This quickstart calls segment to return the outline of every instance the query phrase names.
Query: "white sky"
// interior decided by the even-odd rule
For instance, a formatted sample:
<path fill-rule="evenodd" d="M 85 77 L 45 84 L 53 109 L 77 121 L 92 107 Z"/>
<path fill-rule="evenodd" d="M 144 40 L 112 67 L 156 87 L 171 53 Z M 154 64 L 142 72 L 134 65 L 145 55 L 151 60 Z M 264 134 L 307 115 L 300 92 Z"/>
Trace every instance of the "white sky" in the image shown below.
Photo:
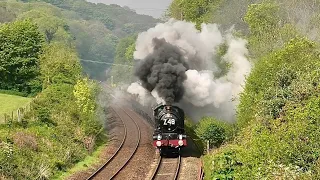
<path fill-rule="evenodd" d="M 140 14 L 144 14 L 152 16 L 156 18 L 160 18 L 161 16 L 167 8 L 172 1 L 173 0 L 87 0 L 87 1 L 95 3 L 115 4 L 117 4 L 121 6 L 127 6 L 134 10 L 138 13 Z"/>

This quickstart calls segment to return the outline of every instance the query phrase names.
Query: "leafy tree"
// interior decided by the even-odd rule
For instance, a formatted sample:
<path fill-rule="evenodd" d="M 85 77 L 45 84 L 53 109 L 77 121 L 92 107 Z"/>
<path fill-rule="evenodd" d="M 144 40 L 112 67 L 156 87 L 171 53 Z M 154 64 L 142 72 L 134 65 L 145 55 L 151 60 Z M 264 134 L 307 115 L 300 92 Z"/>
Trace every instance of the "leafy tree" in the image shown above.
<path fill-rule="evenodd" d="M 201 24 L 210 22 L 212 18 L 212 13 L 214 8 L 220 4 L 222 2 L 219 0 L 175 0 L 170 4 L 168 15 L 171 17 L 176 19 L 190 21 L 195 23 L 197 28 L 200 29 Z"/>
<path fill-rule="evenodd" d="M 49 43 L 52 41 L 65 41 L 66 44 L 70 44 L 71 40 L 71 36 L 69 33 L 69 27 L 65 21 L 57 15 L 61 15 L 56 12 L 51 9 L 53 8 L 37 8 L 26 12 L 18 16 L 18 19 L 30 19 L 38 25 L 39 29 L 44 35 L 47 42 Z"/>
<path fill-rule="evenodd" d="M 279 44 L 279 30 L 281 26 L 280 22 L 280 8 L 278 4 L 274 3 L 265 2 L 260 4 L 250 4 L 248 10 L 244 18 L 245 22 L 248 24 L 250 32 L 249 41 L 249 47 L 254 58 L 260 57 L 269 53 L 276 48 L 283 44 Z"/>
<path fill-rule="evenodd" d="M 38 30 L 38 28 L 35 24 L 28 20 L 18 21 L 12 23 L 6 24 L 0 27 L 0 77 L 1 75 L 0 84 L 0 88 L 2 89 L 20 91 L 18 92 L 35 93 L 41 91 L 41 83 L 39 83 L 39 79 L 37 78 L 40 74 L 39 69 L 39 56 L 42 51 L 43 41 L 43 37 Z"/>
<path fill-rule="evenodd" d="M 116 46 L 118 41 L 117 37 L 111 34 L 111 32 L 106 29 L 101 23 L 97 22 L 88 22 L 72 21 L 70 24 L 70 28 L 71 32 L 75 37 L 75 41 L 76 47 L 79 53 L 80 58 L 84 60 L 90 60 L 94 62 L 89 62 L 83 61 L 82 63 L 84 71 L 89 76 L 96 79 L 103 80 L 106 78 L 105 70 L 109 67 L 102 63 L 96 63 L 94 61 L 112 63 L 114 59 Z"/>
<path fill-rule="evenodd" d="M 112 76 L 115 83 L 120 83 L 131 82 L 133 79 L 133 53 L 135 49 L 135 40 L 137 36 L 129 36 L 129 37 L 121 39 L 118 44 L 116 49 L 116 53 L 114 63 L 117 64 L 112 66 L 111 75 Z"/>
<path fill-rule="evenodd" d="M 68 10 L 74 11 L 80 15 L 84 19 L 89 20 L 93 20 L 102 22 L 107 29 L 114 31 L 116 35 L 122 38 L 128 35 L 130 35 L 125 31 L 129 30 L 123 26 L 131 22 L 133 25 L 130 33 L 132 32 L 136 33 L 149 28 L 155 25 L 159 20 L 155 19 L 150 16 L 140 15 L 131 10 L 129 10 L 118 5 L 113 4 L 109 5 L 104 4 L 100 3 L 97 4 L 88 2 L 84 0 L 72 1 L 74 0 L 67 0 L 63 1 L 59 0 L 41 0 L 54 5 L 63 9 Z"/>
<path fill-rule="evenodd" d="M 52 84 L 66 83 L 71 84 L 75 84 L 76 80 L 80 77 L 81 73 L 81 67 L 76 52 L 72 49 L 67 47 L 62 44 L 58 43 L 48 44 L 44 49 L 44 53 L 41 55 L 40 62 L 40 68 L 41 74 L 43 78 L 43 84 L 44 88 L 45 88 Z"/>
<path fill-rule="evenodd" d="M 86 78 L 77 81 L 77 84 L 75 84 L 73 93 L 76 99 L 76 103 L 77 103 L 79 109 L 84 113 L 90 113 L 92 114 L 95 110 L 96 106 L 95 101 L 95 93 L 93 87 L 93 83 L 91 82 Z"/>
<path fill-rule="evenodd" d="M 223 122 L 217 120 L 213 118 L 205 117 L 207 118 L 202 118 L 198 124 L 195 130 L 197 136 L 201 138 L 204 144 L 206 144 L 206 141 L 209 141 L 211 147 L 218 147 L 224 142 L 229 139 L 230 139 L 232 131 L 231 128 L 231 126 Z"/>

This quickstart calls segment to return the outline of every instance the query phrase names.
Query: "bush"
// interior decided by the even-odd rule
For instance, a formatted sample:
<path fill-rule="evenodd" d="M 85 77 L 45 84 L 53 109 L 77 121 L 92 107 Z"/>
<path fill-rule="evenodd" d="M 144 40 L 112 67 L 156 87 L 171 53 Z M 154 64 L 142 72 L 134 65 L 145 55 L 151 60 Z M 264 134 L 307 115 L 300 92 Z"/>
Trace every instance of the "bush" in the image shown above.
<path fill-rule="evenodd" d="M 226 177 L 234 179 L 318 179 L 320 176 L 319 166 L 320 152 L 320 120 L 319 116 L 320 112 L 320 73 L 319 52 L 316 44 L 307 40 L 302 38 L 294 39 L 283 48 L 269 55 L 258 61 L 254 69 L 248 78 L 244 91 L 241 96 L 240 103 L 238 110 L 238 120 L 237 125 L 238 135 L 233 142 L 225 146 L 206 157 L 206 162 L 209 167 L 206 170 L 211 179 L 223 179 Z"/>
<path fill-rule="evenodd" d="M 228 124 L 209 117 L 204 117 L 206 118 L 201 119 L 195 130 L 197 136 L 201 138 L 203 143 L 206 144 L 206 140 L 210 142 L 210 147 L 219 147 L 222 143 L 231 138 L 232 132 L 232 126 Z"/>

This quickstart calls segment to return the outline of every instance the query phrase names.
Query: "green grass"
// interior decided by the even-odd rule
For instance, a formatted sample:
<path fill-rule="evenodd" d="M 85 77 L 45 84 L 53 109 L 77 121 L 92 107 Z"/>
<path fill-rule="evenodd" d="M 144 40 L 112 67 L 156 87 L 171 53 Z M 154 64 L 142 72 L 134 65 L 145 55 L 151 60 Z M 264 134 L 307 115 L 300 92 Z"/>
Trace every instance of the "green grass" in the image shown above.
<path fill-rule="evenodd" d="M 60 174 L 58 174 L 52 179 L 55 180 L 62 180 L 66 179 L 70 176 L 78 172 L 86 170 L 93 166 L 97 164 L 102 159 L 99 159 L 100 154 L 101 154 L 106 146 L 106 144 L 102 144 L 93 152 L 91 156 L 87 156 L 84 160 L 78 163 L 72 168 L 68 170 L 67 171 Z"/>
<path fill-rule="evenodd" d="M 3 94 L 0 94 L 0 116 L 1 116 L 6 113 L 7 114 L 11 114 L 12 111 L 16 111 L 17 109 L 26 105 L 31 101 L 31 98 L 28 98 L 19 96 Z"/>

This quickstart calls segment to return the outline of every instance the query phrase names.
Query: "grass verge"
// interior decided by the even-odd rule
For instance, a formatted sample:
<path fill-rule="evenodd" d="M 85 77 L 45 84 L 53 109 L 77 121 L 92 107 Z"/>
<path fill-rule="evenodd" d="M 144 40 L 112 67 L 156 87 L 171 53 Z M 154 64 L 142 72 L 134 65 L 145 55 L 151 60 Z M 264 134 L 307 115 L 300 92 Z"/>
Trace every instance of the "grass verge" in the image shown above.
<path fill-rule="evenodd" d="M 11 112 L 17 110 L 17 109 L 26 105 L 31 101 L 31 98 L 28 98 L 19 96 L 4 94 L 0 94 L 0 115 L 7 114 L 11 114 Z"/>
<path fill-rule="evenodd" d="M 86 157 L 83 161 L 79 162 L 72 168 L 65 172 L 57 174 L 54 178 L 53 176 L 53 180 L 62 180 L 66 179 L 71 176 L 78 172 L 84 171 L 96 165 L 100 162 L 101 159 L 99 158 L 101 154 L 106 147 L 107 144 L 105 143 L 103 144 L 101 144 L 92 154 L 92 155 Z"/>

